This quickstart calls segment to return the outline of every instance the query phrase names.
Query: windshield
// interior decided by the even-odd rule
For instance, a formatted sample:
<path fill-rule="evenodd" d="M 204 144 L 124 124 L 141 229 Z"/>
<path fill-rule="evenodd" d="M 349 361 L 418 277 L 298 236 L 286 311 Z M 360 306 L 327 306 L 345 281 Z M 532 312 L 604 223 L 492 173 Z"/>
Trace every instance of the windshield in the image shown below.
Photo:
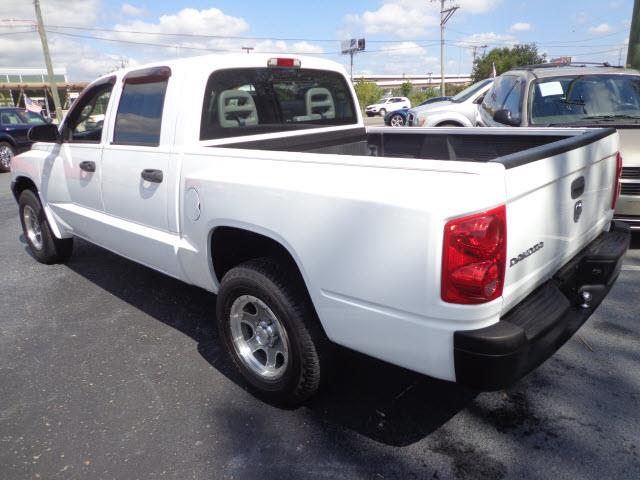
<path fill-rule="evenodd" d="M 640 76 L 636 75 L 604 74 L 592 74 L 539 79 L 532 84 L 530 95 L 530 125 L 542 125 L 572 123 L 582 121 L 593 121 L 614 119 L 624 121 L 637 121 L 640 117 Z"/>
<path fill-rule="evenodd" d="M 381 99 L 375 103 L 379 104 L 382 104 L 387 102 L 390 98 L 391 97 L 383 97 L 385 98 L 381 98 Z"/>
<path fill-rule="evenodd" d="M 468 99 L 485 86 L 493 81 L 493 79 L 486 79 L 472 85 L 457 94 L 449 100 L 456 103 L 461 103 Z"/>
<path fill-rule="evenodd" d="M 10 125 L 17 124 L 26 124 L 37 125 L 46 123 L 42 117 L 38 114 L 28 111 L 24 111 L 15 109 L 17 110 L 8 110 L 2 111 L 2 124 Z"/>
<path fill-rule="evenodd" d="M 309 69 L 283 68 L 239 68 L 235 69 L 218 70 L 210 76 L 205 92 L 200 136 L 201 140 L 312 128 L 352 124 L 357 124 L 356 112 L 349 87 L 344 77 L 336 72 Z"/>

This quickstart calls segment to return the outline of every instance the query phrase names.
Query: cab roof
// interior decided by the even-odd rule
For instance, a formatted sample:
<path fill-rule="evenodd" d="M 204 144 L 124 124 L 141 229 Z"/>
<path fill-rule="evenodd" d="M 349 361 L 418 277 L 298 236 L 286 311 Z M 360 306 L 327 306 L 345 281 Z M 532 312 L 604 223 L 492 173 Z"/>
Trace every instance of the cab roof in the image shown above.
<path fill-rule="evenodd" d="M 576 63 L 574 64 L 546 64 L 525 66 L 512 68 L 509 72 L 527 72 L 531 77 L 538 78 L 545 78 L 561 76 L 586 75 L 608 74 L 619 75 L 625 74 L 628 75 L 640 75 L 638 70 L 631 69 L 613 66 L 607 64 L 597 65 L 593 65 Z"/>

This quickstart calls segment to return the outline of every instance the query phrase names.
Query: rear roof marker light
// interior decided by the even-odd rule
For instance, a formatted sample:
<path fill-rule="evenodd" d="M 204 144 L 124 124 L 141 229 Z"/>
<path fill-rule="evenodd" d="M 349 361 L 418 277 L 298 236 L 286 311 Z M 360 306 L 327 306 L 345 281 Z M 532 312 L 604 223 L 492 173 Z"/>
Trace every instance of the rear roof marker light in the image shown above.
<path fill-rule="evenodd" d="M 280 57 L 278 58 L 270 58 L 268 61 L 268 67 L 274 67 L 295 68 L 300 68 L 301 64 L 300 60 L 295 58 L 284 58 Z"/>

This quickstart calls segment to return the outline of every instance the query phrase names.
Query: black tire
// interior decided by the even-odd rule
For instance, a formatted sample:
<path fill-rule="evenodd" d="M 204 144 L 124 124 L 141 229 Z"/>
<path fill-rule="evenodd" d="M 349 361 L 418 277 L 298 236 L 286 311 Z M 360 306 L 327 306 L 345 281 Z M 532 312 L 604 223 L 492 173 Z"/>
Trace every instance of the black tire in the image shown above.
<path fill-rule="evenodd" d="M 20 194 L 19 201 L 19 210 L 21 222 L 25 239 L 33 256 L 38 261 L 45 264 L 61 263 L 69 259 L 72 254 L 73 248 L 73 238 L 67 239 L 58 239 L 53 234 L 47 220 L 38 196 L 31 190 L 25 190 Z M 34 215 L 34 220 L 40 228 L 40 237 L 39 246 L 32 238 L 27 227 L 27 223 L 29 220 L 25 218 L 25 209 L 30 215 Z"/>
<path fill-rule="evenodd" d="M 401 127 L 405 126 L 405 119 L 402 115 L 398 114 L 395 114 L 390 117 L 388 121 L 388 125 L 394 127 Z M 397 125 L 393 125 L 394 118 L 395 119 L 399 119 L 399 121 Z"/>
<path fill-rule="evenodd" d="M 386 109 L 382 108 L 384 109 L 380 109 L 379 114 L 382 118 L 383 117 L 385 116 L 387 112 Z"/>
<path fill-rule="evenodd" d="M 456 122 L 444 122 L 437 125 L 439 127 L 461 127 L 464 126 Z"/>
<path fill-rule="evenodd" d="M 329 376 L 332 353 L 332 346 L 324 333 L 300 276 L 297 272 L 285 267 L 281 263 L 269 258 L 261 258 L 248 261 L 232 269 L 224 275 L 218 294 L 216 309 L 217 321 L 220 335 L 236 367 L 246 382 L 249 389 L 257 396 L 269 402 L 287 406 L 298 405 L 316 393 Z M 235 349 L 231 331 L 231 310 L 235 300 L 247 295 L 253 296 L 267 305 L 285 330 L 289 346 L 289 359 L 280 377 L 276 379 L 266 379 L 248 367 Z"/>
<path fill-rule="evenodd" d="M 9 143 L 4 141 L 0 143 L 0 173 L 2 173 L 10 171 L 11 160 L 15 156 L 16 152 L 15 148 Z"/>

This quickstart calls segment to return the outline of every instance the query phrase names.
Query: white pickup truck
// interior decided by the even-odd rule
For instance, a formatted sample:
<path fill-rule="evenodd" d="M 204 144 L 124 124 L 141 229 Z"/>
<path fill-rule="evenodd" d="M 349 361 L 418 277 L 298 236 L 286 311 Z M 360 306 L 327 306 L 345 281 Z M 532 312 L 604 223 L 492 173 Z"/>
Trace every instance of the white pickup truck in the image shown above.
<path fill-rule="evenodd" d="M 60 127 L 45 125 L 31 128 L 32 150 L 16 157 L 12 164 L 12 186 L 26 238 L 35 259 L 48 264 L 70 257 L 75 236 L 218 295 L 216 316 L 222 340 L 251 390 L 272 401 L 298 403 L 312 395 L 331 372 L 333 346 L 338 344 L 421 373 L 481 389 L 497 389 L 514 382 L 556 351 L 598 307 L 617 277 L 630 237 L 627 225 L 611 220 L 619 189 L 618 133 L 611 129 L 409 129 L 365 128 L 353 89 L 340 65 L 317 58 L 250 55 L 190 58 L 129 69 L 98 78 L 79 96 Z M 91 121 L 93 112 L 105 110 L 104 122 Z"/>

